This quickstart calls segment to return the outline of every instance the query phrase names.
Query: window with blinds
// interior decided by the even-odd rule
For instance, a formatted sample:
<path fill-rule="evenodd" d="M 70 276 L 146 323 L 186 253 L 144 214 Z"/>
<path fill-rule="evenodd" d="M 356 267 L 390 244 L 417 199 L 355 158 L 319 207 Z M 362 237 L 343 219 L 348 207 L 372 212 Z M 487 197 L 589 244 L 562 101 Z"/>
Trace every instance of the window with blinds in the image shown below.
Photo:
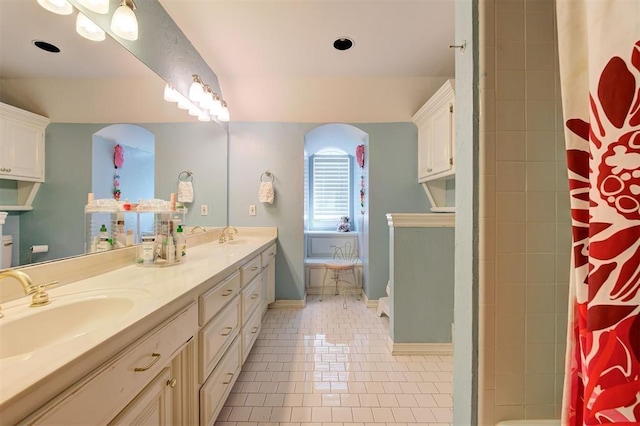
<path fill-rule="evenodd" d="M 351 158 L 348 154 L 317 154 L 312 156 L 310 160 L 310 180 L 309 184 L 311 189 L 310 208 L 311 227 L 315 229 L 331 229 L 335 228 L 341 216 L 351 216 L 352 207 L 351 186 L 352 179 L 351 172 Z"/>

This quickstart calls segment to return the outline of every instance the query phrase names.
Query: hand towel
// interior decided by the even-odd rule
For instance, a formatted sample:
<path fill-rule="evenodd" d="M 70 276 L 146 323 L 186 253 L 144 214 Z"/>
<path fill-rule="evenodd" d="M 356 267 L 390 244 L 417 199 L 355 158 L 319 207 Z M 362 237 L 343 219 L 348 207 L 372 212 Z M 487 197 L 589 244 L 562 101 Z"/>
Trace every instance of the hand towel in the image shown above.
<path fill-rule="evenodd" d="M 185 203 L 189 203 L 193 202 L 194 196 L 193 186 L 191 181 L 180 181 L 178 185 L 178 202 Z"/>
<path fill-rule="evenodd" d="M 259 201 L 265 203 L 273 204 L 274 200 L 274 190 L 272 182 L 261 182 L 259 192 Z"/>

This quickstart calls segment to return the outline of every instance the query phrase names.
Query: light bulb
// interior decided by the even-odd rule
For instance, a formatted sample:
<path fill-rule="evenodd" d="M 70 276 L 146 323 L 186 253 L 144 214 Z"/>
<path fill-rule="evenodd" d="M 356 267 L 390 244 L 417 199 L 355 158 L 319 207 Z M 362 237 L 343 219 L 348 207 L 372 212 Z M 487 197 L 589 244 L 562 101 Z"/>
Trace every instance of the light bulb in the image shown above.
<path fill-rule="evenodd" d="M 201 99 L 204 94 L 204 90 L 202 82 L 198 75 L 193 75 L 193 81 L 190 87 L 189 94 L 188 96 L 191 101 L 195 103 L 199 103 Z"/>
<path fill-rule="evenodd" d="M 165 86 L 164 91 L 164 100 L 171 102 L 178 102 L 181 96 L 172 86 L 167 83 Z"/>
<path fill-rule="evenodd" d="M 109 10 L 109 0 L 77 0 L 81 5 L 94 12 L 100 14 L 107 14 Z"/>
<path fill-rule="evenodd" d="M 211 118 L 207 113 L 201 112 L 202 113 L 198 115 L 198 120 L 200 121 L 207 122 L 211 121 Z"/>
<path fill-rule="evenodd" d="M 188 108 L 192 105 L 190 101 L 185 97 L 179 93 L 178 94 L 178 108 L 183 109 L 190 109 Z"/>
<path fill-rule="evenodd" d="M 230 119 L 229 111 L 226 103 L 223 99 L 223 101 L 221 101 L 222 107 L 220 114 L 218 115 L 218 119 L 223 122 L 228 122 Z"/>
<path fill-rule="evenodd" d="M 104 41 L 106 36 L 105 32 L 92 21 L 87 17 L 83 14 L 79 12 L 77 16 L 76 23 L 76 29 L 77 33 L 86 38 L 93 41 Z"/>
<path fill-rule="evenodd" d="M 198 116 L 204 113 L 198 108 L 198 107 L 193 104 L 191 104 L 188 109 L 188 114 L 192 116 Z"/>
<path fill-rule="evenodd" d="M 120 5 L 116 10 L 113 15 L 111 23 L 111 30 L 120 37 L 127 40 L 133 41 L 138 39 L 138 23 L 132 7 L 136 7 L 134 3 L 130 1 L 123 0 Z"/>
<path fill-rule="evenodd" d="M 222 110 L 222 106 L 221 101 L 218 95 L 219 94 L 213 93 L 212 96 L 213 96 L 213 100 L 212 104 L 209 109 L 210 113 L 213 115 L 218 116 Z"/>
<path fill-rule="evenodd" d="M 37 0 L 38 4 L 47 10 L 56 14 L 63 15 L 68 15 L 72 13 L 73 9 L 72 5 L 65 0 Z"/>
<path fill-rule="evenodd" d="M 214 100 L 212 91 L 210 90 L 209 86 L 206 86 L 206 90 L 205 90 L 203 95 L 200 100 L 199 104 L 201 108 L 202 109 L 206 111 L 210 109 L 213 104 Z"/>

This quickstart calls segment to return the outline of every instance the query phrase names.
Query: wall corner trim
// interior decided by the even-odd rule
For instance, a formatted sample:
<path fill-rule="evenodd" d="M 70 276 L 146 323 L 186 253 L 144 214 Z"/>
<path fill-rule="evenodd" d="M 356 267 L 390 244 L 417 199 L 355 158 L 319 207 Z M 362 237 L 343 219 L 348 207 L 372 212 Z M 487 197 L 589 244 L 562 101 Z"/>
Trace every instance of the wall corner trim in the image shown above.
<path fill-rule="evenodd" d="M 412 228 L 433 227 L 455 227 L 455 213 L 389 213 L 386 215 L 389 228 L 390 227 L 408 227 Z"/>
<path fill-rule="evenodd" d="M 376 309 L 378 306 L 378 302 L 380 302 L 376 299 L 372 300 L 370 300 L 367 295 L 363 290 L 362 292 L 362 298 L 363 302 L 367 308 L 371 308 Z"/>

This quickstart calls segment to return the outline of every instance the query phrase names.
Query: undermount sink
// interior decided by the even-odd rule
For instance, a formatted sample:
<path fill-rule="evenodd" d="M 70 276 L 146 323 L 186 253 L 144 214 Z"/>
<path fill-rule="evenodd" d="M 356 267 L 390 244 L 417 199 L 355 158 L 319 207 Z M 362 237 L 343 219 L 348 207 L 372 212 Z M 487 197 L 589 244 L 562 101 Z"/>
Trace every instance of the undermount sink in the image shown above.
<path fill-rule="evenodd" d="M 231 240 L 227 241 L 227 244 L 232 245 L 242 245 L 247 244 L 251 241 L 247 239 L 233 239 L 235 240 Z"/>
<path fill-rule="evenodd" d="M 89 333 L 114 321 L 133 309 L 136 304 L 135 297 L 129 294 L 123 295 L 108 294 L 91 296 L 76 299 L 72 296 L 52 297 L 51 303 L 44 307 L 31 308 L 25 307 L 19 312 L 5 312 L 5 317 L 0 320 L 0 359 L 3 359 L 29 353 L 44 347 L 69 341 Z"/>

